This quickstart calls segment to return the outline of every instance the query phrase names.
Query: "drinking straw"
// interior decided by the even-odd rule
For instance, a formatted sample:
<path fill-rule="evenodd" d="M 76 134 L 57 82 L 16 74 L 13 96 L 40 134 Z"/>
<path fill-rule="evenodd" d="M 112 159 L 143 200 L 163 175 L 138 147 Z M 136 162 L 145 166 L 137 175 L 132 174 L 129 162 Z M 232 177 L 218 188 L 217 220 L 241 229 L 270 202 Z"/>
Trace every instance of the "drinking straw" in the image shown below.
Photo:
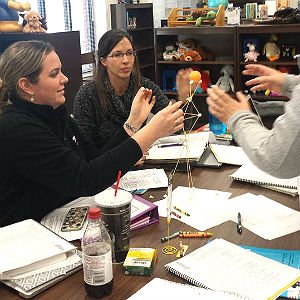
<path fill-rule="evenodd" d="M 117 193 L 119 185 L 121 174 L 121 170 L 119 170 L 118 173 L 116 185 L 114 197 L 115 196 L 116 198 L 117 194 Z"/>

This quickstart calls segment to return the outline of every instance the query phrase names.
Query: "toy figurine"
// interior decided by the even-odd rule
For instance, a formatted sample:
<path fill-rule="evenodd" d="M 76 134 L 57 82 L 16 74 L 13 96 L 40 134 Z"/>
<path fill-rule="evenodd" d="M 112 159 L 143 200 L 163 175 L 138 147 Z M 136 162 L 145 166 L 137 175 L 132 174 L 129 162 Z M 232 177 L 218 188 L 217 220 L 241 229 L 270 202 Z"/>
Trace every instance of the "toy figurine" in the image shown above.
<path fill-rule="evenodd" d="M 31 8 L 29 3 L 28 2 L 24 3 L 20 2 L 17 2 L 13 0 L 0 0 L 0 32 L 18 32 L 22 31 L 22 27 L 19 23 L 18 25 L 19 16 L 17 12 L 18 11 L 27 11 Z"/>
<path fill-rule="evenodd" d="M 43 28 L 43 25 L 41 21 L 42 18 L 41 17 L 38 12 L 32 11 L 30 11 L 26 13 L 24 17 L 24 22 L 25 20 L 26 25 L 24 25 L 23 32 L 27 33 L 36 32 L 41 32 L 43 33 L 47 31 Z"/>
<path fill-rule="evenodd" d="M 222 67 L 221 72 L 222 75 L 218 80 L 216 84 L 219 88 L 226 92 L 230 92 L 230 91 L 234 92 L 234 84 L 232 79 L 233 73 L 233 66 L 229 65 L 224 65 L 226 66 Z"/>
<path fill-rule="evenodd" d="M 260 55 L 256 50 L 256 45 L 254 44 L 248 43 L 247 46 L 249 49 L 250 50 L 246 53 L 244 53 L 245 61 L 246 62 L 251 61 L 255 62 L 257 61 L 257 57 Z"/>
<path fill-rule="evenodd" d="M 270 36 L 270 40 L 264 45 L 263 53 L 269 61 L 273 62 L 274 61 L 278 61 L 280 57 L 280 49 L 277 44 L 278 40 L 278 36 L 277 34 L 273 34 Z"/>

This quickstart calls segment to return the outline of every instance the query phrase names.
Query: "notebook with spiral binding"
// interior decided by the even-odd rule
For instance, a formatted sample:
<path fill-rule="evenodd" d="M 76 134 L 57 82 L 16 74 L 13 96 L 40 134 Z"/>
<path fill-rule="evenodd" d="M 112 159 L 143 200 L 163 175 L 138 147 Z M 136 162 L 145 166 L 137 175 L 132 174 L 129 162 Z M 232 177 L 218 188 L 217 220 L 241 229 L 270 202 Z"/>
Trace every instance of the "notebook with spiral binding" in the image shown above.
<path fill-rule="evenodd" d="M 274 177 L 261 170 L 251 163 L 247 163 L 247 164 L 242 165 L 239 169 L 229 176 L 232 178 L 232 179 L 261 185 L 268 185 L 278 187 L 288 188 L 293 189 L 297 189 L 297 177 L 292 178 L 288 179 L 283 179 Z"/>
<path fill-rule="evenodd" d="M 164 266 L 167 270 L 197 286 L 233 295 L 242 299 L 276 299 L 280 294 L 300 280 L 300 272 L 298 269 L 285 265 L 273 260 L 257 254 L 222 239 L 215 239 L 204 246 L 181 258 Z"/>

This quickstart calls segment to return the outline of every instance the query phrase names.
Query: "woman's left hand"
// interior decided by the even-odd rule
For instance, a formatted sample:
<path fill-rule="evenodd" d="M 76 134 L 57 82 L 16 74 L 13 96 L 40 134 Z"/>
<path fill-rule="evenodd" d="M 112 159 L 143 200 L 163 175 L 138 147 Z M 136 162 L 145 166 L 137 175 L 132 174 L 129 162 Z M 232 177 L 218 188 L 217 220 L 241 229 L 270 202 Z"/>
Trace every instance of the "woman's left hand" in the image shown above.
<path fill-rule="evenodd" d="M 227 123 L 230 118 L 238 111 L 250 111 L 251 109 L 248 103 L 247 97 L 241 92 L 237 92 L 236 95 L 237 99 L 233 98 L 219 88 L 215 86 L 211 88 L 207 89 L 208 96 L 206 101 L 209 106 L 209 112 L 213 114 L 216 117 L 223 122 Z"/>
<path fill-rule="evenodd" d="M 127 120 L 129 124 L 130 124 L 137 129 L 139 129 L 146 120 L 148 117 L 154 105 L 156 100 L 155 96 L 152 96 L 152 90 L 141 87 L 138 91 L 132 102 L 130 114 L 128 120 Z"/>

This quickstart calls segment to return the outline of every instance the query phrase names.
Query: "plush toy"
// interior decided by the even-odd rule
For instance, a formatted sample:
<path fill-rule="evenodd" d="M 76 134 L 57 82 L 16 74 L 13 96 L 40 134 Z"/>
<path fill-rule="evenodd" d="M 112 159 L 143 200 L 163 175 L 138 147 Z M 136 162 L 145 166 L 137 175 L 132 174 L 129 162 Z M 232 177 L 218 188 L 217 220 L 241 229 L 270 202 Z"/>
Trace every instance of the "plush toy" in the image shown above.
<path fill-rule="evenodd" d="M 189 51 L 185 51 L 180 57 L 180 61 L 195 62 L 200 62 L 202 59 L 198 52 L 194 50 L 187 50 Z"/>
<path fill-rule="evenodd" d="M 176 58 L 177 52 L 174 46 L 172 45 L 168 45 L 165 47 L 165 51 L 163 53 L 163 59 L 166 61 L 172 61 L 174 56 L 175 56 Z"/>
<path fill-rule="evenodd" d="M 177 42 L 178 47 L 176 55 L 174 55 L 173 60 L 177 61 L 181 60 L 180 57 L 187 51 L 196 49 L 195 48 L 195 41 L 192 39 L 186 39 L 179 42 Z"/>
<path fill-rule="evenodd" d="M 248 43 L 247 46 L 249 49 L 250 50 L 246 53 L 244 53 L 245 61 L 246 62 L 251 61 L 255 62 L 257 61 L 257 57 L 260 55 L 256 50 L 256 45 L 251 43 Z"/>
<path fill-rule="evenodd" d="M 198 52 L 202 59 L 202 61 L 213 61 L 214 59 L 214 54 L 209 50 L 205 47 L 200 45 L 197 45 L 195 50 Z"/>
<path fill-rule="evenodd" d="M 38 32 L 46 32 L 46 31 L 42 26 L 41 17 L 38 12 L 32 11 L 30 11 L 25 14 L 24 19 L 27 23 L 26 24 L 23 28 L 23 32 L 27 33 Z"/>
<path fill-rule="evenodd" d="M 17 2 L 13 0 L 0 0 L 0 32 L 17 32 L 22 31 L 22 27 L 19 23 L 18 25 L 19 16 L 17 12 L 17 11 L 21 11 L 21 12 L 30 10 L 30 5 L 28 2 L 24 3 L 20 2 Z"/>
<path fill-rule="evenodd" d="M 281 47 L 281 54 L 282 58 L 290 59 L 294 59 L 293 58 L 296 53 L 296 49 L 294 44 L 282 44 Z"/>
<path fill-rule="evenodd" d="M 278 61 L 280 57 L 280 49 L 277 44 L 278 39 L 278 35 L 277 34 L 273 34 L 270 36 L 270 40 L 265 44 L 263 49 L 263 53 L 269 61 L 273 62 L 274 61 Z"/>
<path fill-rule="evenodd" d="M 195 25 L 195 26 L 199 26 L 204 23 L 209 24 L 215 24 L 216 14 L 216 12 L 215 12 L 211 10 L 212 11 L 208 11 L 206 15 L 202 17 L 202 16 L 198 18 L 197 19 Z"/>
<path fill-rule="evenodd" d="M 230 92 L 230 91 L 234 92 L 234 84 L 232 79 L 233 73 L 233 66 L 231 65 L 225 65 L 221 70 L 221 76 L 218 80 L 216 84 L 219 88 L 226 92 Z"/>
<path fill-rule="evenodd" d="M 200 94 L 204 92 L 206 92 L 207 88 L 209 88 L 211 85 L 210 72 L 207 70 L 203 70 L 199 71 L 201 75 L 201 82 L 197 88 L 196 88 L 195 92 L 196 94 Z"/>

